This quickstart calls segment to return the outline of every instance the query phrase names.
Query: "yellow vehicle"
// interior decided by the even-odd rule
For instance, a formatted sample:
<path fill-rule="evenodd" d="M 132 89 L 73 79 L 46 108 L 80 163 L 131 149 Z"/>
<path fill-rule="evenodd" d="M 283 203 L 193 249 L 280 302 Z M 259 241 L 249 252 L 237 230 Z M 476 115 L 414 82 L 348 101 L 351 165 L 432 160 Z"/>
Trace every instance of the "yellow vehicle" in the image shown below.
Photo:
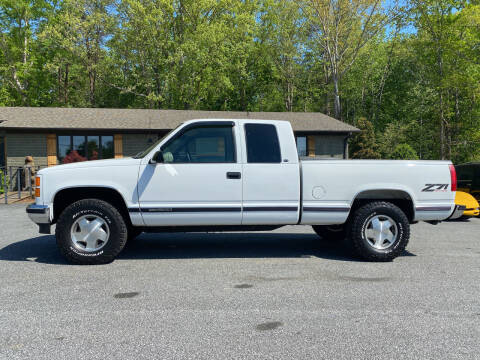
<path fill-rule="evenodd" d="M 459 206 L 465 206 L 465 209 L 462 216 L 465 217 L 474 217 L 479 215 L 480 213 L 480 207 L 479 203 L 471 194 L 461 191 L 457 191 L 456 193 L 455 200 L 455 204 Z"/>
<path fill-rule="evenodd" d="M 480 202 L 480 162 L 472 162 L 470 163 L 461 164 L 455 166 L 456 170 L 458 185 L 457 190 L 463 191 L 472 195 Z"/>

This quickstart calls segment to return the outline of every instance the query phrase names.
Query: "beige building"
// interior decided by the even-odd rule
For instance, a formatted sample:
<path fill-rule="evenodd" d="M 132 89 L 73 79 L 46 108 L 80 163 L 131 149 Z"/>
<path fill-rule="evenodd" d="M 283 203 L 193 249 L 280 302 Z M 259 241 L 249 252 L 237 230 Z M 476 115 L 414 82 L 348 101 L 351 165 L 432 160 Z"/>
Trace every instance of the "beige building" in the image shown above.
<path fill-rule="evenodd" d="M 119 157 L 132 156 L 146 148 L 169 131 L 185 121 L 195 119 L 241 119 L 286 120 L 291 123 L 295 133 L 299 155 L 303 157 L 334 158 L 347 158 L 348 138 L 360 130 L 347 124 L 320 113 L 229 112 L 217 111 L 165 110 L 131 109 L 65 108 L 9 107 L 0 107 L 0 166 L 22 166 L 26 155 L 34 156 L 36 166 L 52 166 L 63 163 Z"/>

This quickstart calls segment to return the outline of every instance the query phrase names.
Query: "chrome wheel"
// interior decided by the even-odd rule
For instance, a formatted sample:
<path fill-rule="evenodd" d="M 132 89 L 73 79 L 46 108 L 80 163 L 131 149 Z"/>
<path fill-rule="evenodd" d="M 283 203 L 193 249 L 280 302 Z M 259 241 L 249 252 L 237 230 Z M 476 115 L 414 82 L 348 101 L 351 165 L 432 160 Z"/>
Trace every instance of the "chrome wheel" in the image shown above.
<path fill-rule="evenodd" d="M 71 227 L 71 238 L 74 245 L 80 250 L 88 252 L 94 252 L 99 250 L 105 246 L 109 239 L 110 231 L 108 224 L 101 217 L 94 215 L 85 215 L 76 220 Z"/>
<path fill-rule="evenodd" d="M 364 229 L 364 237 L 373 248 L 381 250 L 387 249 L 393 245 L 397 239 L 398 235 L 398 228 L 396 223 L 393 219 L 388 216 L 384 215 L 377 215 L 369 219 Z"/>

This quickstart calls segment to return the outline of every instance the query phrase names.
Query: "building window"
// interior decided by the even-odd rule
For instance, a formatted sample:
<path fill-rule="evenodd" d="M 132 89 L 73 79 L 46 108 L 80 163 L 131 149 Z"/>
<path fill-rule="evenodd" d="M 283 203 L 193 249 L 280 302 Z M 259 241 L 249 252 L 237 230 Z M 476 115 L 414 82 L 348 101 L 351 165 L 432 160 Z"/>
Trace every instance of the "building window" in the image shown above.
<path fill-rule="evenodd" d="M 91 160 L 105 159 L 114 157 L 114 153 L 113 136 L 107 136 L 91 135 L 87 136 L 73 135 L 61 135 L 57 136 L 58 142 L 57 150 L 59 163 L 63 164 Z"/>
<path fill-rule="evenodd" d="M 98 136 L 88 136 L 87 139 L 87 156 L 89 160 L 96 160 L 100 158 L 99 151 L 100 137 Z"/>
<path fill-rule="evenodd" d="M 324 135 L 320 136 L 314 136 L 315 152 L 315 157 L 322 158 L 333 158 L 342 159 L 344 155 L 344 137 L 340 136 L 332 135 Z"/>
<path fill-rule="evenodd" d="M 297 136 L 296 139 L 297 148 L 298 156 L 300 157 L 304 157 L 308 156 L 307 149 L 307 137 L 305 136 Z"/>

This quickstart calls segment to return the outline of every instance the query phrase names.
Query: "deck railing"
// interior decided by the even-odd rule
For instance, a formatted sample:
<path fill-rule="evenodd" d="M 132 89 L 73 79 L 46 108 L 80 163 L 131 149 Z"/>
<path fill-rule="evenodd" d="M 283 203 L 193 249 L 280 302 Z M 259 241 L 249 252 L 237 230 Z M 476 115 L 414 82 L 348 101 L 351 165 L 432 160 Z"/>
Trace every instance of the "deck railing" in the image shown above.
<path fill-rule="evenodd" d="M 26 197 L 33 197 L 35 190 L 35 179 L 34 179 L 36 172 L 42 168 L 42 166 L 23 166 L 21 167 L 9 166 L 7 167 L 0 167 L 0 201 L 6 204 L 20 200 Z"/>

